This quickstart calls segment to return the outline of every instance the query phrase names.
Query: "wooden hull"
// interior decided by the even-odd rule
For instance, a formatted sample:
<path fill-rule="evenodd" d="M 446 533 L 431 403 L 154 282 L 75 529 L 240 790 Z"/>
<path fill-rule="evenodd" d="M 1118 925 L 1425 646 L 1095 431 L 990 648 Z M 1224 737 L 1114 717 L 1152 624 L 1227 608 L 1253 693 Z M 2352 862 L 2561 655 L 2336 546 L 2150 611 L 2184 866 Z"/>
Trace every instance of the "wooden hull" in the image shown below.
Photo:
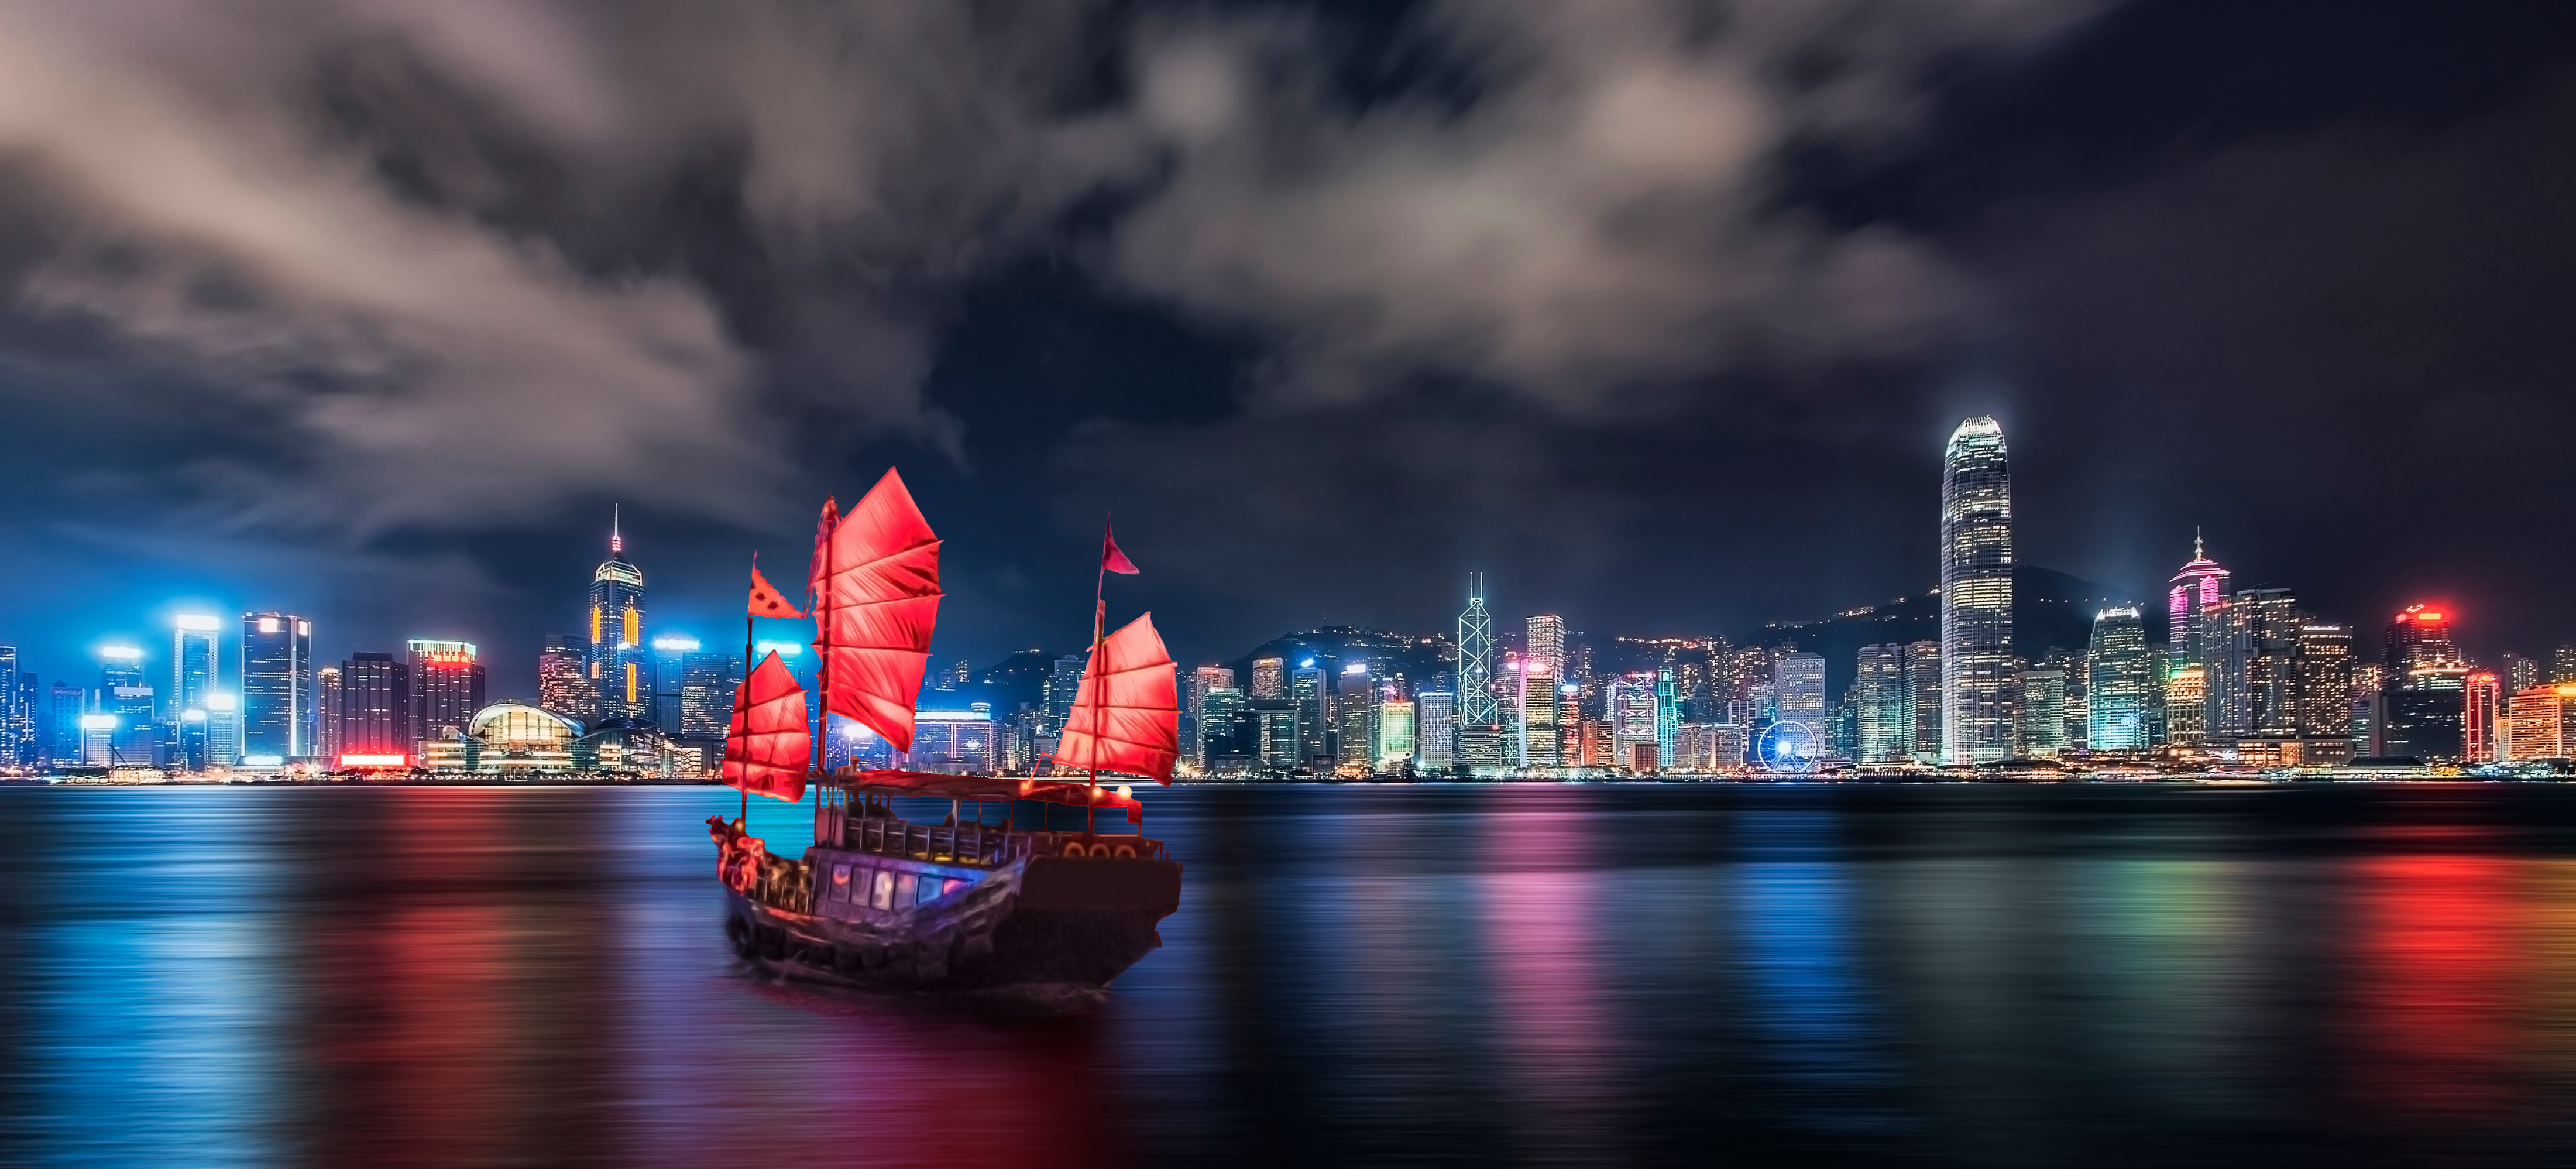
<path fill-rule="evenodd" d="M 898 910 L 872 909 L 866 902 L 834 904 L 819 892 L 821 913 L 788 912 L 729 891 L 726 930 L 740 957 L 790 978 L 886 990 L 974 990 L 1008 988 L 1098 990 L 1161 944 L 1156 925 L 1177 908 L 1182 866 L 1169 860 L 1031 857 L 980 873 L 957 894 Z M 845 855 L 818 850 L 813 860 L 820 875 Z M 918 870 L 929 866 L 877 860 Z"/>

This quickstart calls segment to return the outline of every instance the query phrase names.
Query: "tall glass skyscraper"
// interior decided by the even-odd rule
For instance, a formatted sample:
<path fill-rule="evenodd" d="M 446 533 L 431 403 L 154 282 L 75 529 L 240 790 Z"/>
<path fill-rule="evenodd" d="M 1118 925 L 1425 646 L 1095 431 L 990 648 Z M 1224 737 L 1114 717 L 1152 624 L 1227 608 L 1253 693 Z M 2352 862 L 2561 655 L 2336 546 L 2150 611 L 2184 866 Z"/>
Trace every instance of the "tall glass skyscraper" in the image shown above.
<path fill-rule="evenodd" d="M 1954 766 L 2009 759 L 2014 747 L 2012 626 L 2014 617 L 2012 517 L 2006 446 L 2000 424 L 1989 416 L 1962 421 L 1945 448 L 1941 530 L 1943 761 Z"/>
<path fill-rule="evenodd" d="M 2229 696 L 2233 691 L 2226 671 L 2229 664 L 2230 632 L 2226 623 L 2231 572 L 2206 556 L 2204 541 L 2196 534 L 2193 558 L 2170 581 L 2167 605 L 2168 639 L 2168 671 L 2174 674 L 2193 667 L 2198 668 L 2200 710 L 2177 718 L 2169 701 L 2169 741 L 2177 746 L 2198 747 L 2205 743 L 2210 732 L 2230 726 Z"/>
<path fill-rule="evenodd" d="M 1895 644 L 1864 645 L 1858 652 L 1857 670 L 1853 687 L 1855 694 L 1857 763 L 1899 763 L 1909 755 L 1912 744 L 1907 740 L 1906 695 L 1903 647 Z"/>
<path fill-rule="evenodd" d="M 589 592 L 587 676 L 595 691 L 596 715 L 602 721 L 614 718 L 650 720 L 654 710 L 649 672 L 651 667 L 643 642 L 645 582 L 641 571 L 624 557 L 620 521 L 613 515 L 609 559 L 597 566 Z"/>
<path fill-rule="evenodd" d="M 1902 664 L 1904 675 L 1904 726 L 1905 756 L 1921 763 L 1938 763 L 1943 748 L 1941 687 L 1942 677 L 1940 643 L 1932 641 L 1917 641 L 1904 646 Z"/>
<path fill-rule="evenodd" d="M 316 704 L 311 646 L 312 622 L 298 616 L 276 612 L 243 613 L 241 633 L 241 716 L 244 759 L 269 764 L 314 757 Z"/>
<path fill-rule="evenodd" d="M 1458 679 L 1458 720 L 1463 727 L 1482 727 L 1498 723 L 1500 716 L 1493 689 L 1493 642 L 1491 617 L 1485 606 L 1482 573 L 1471 575 L 1468 604 L 1458 620 L 1459 668 Z"/>
<path fill-rule="evenodd" d="M 2151 747 L 2149 708 L 2153 690 L 2152 665 L 2146 643 L 2141 611 L 2133 606 L 2100 609 L 2093 625 L 2086 662 L 2088 672 L 2086 726 L 2088 749 L 2095 752 L 2141 752 Z"/>

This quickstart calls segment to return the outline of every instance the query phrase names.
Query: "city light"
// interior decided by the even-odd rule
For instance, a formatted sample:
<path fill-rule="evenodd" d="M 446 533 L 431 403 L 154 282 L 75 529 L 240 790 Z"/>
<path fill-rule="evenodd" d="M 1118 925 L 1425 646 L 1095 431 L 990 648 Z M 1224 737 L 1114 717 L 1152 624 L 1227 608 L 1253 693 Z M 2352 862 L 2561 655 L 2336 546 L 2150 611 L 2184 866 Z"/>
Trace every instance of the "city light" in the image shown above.
<path fill-rule="evenodd" d="M 79 717 L 79 726 L 84 730 L 91 731 L 114 730 L 118 724 L 117 716 L 110 714 L 86 714 Z"/>
<path fill-rule="evenodd" d="M 760 641 L 755 644 L 755 652 L 762 653 L 775 652 L 783 658 L 799 657 L 805 647 L 802 643 L 786 641 Z"/>
<path fill-rule="evenodd" d="M 211 615 L 183 614 L 174 618 L 174 625 L 177 629 L 188 631 L 211 632 L 220 629 L 220 619 Z"/>
<path fill-rule="evenodd" d="M 409 762 L 406 754 L 356 753 L 345 753 L 339 756 L 339 765 L 344 768 L 403 767 Z"/>
<path fill-rule="evenodd" d="M 117 661 L 139 661 L 143 656 L 143 651 L 137 648 L 120 646 L 101 647 L 97 652 L 101 658 Z"/>
<path fill-rule="evenodd" d="M 207 721 L 207 713 L 204 709 L 191 708 L 184 711 L 181 716 L 182 722 L 201 723 Z"/>
<path fill-rule="evenodd" d="M 694 652 L 701 648 L 701 642 L 694 638 L 678 636 L 667 636 L 654 639 L 651 644 L 654 649 L 666 652 Z"/>
<path fill-rule="evenodd" d="M 240 760 L 241 766 L 256 768 L 272 768 L 281 766 L 285 763 L 283 756 L 272 754 L 244 755 Z"/>
<path fill-rule="evenodd" d="M 258 626 L 258 631 L 264 634 L 274 634 L 281 631 L 282 623 L 277 617 L 264 617 L 259 619 Z"/>
<path fill-rule="evenodd" d="M 238 696 L 226 693 L 208 693 L 204 698 L 206 709 L 210 711 L 232 711 L 238 707 Z"/>

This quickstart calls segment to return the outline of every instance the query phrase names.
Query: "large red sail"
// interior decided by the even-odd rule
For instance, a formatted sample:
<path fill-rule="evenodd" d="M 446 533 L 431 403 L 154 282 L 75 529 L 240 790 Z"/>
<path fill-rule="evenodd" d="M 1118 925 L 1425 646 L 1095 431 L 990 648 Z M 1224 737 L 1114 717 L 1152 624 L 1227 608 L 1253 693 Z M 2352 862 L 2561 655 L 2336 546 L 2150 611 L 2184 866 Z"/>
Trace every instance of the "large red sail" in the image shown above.
<path fill-rule="evenodd" d="M 827 709 L 865 725 L 903 752 L 911 749 L 914 709 L 926 669 L 941 591 L 938 582 L 938 540 L 895 471 L 891 469 L 829 532 L 814 610 L 818 628 L 817 649 L 825 656 Z"/>
<path fill-rule="evenodd" d="M 722 782 L 746 791 L 792 802 L 801 800 L 811 755 L 807 705 L 802 691 L 774 651 L 763 659 L 737 692 L 721 770 Z"/>
<path fill-rule="evenodd" d="M 1174 665 L 1151 622 L 1149 612 L 1107 638 L 1084 673 L 1055 756 L 1060 767 L 1081 771 L 1096 768 L 1147 776 L 1168 786 L 1178 754 L 1178 705 Z"/>

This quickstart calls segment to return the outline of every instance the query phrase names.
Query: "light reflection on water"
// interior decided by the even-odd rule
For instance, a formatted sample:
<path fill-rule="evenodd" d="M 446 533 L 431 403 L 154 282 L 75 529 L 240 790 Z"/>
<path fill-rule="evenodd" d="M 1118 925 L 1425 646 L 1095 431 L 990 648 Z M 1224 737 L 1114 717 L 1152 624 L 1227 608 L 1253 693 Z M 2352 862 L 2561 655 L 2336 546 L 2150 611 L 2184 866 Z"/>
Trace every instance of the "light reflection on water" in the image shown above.
<path fill-rule="evenodd" d="M 1148 825 L 1188 866 L 1181 911 L 1100 1010 L 1055 1018 L 927 999 L 850 997 L 760 983 L 730 962 L 702 819 L 735 807 L 724 789 L 0 789 L 14 836 L 0 879 L 0 1164 L 710 1164 L 1082 1165 L 1238 1163 L 1697 1164 L 1712 1160 L 1993 1164 L 2529 1163 L 2576 1158 L 2576 791 L 2488 785 L 2279 790 L 1647 787 L 1185 789 L 1153 794 Z M 807 809 L 759 801 L 752 829 L 784 846 L 805 838 Z"/>

